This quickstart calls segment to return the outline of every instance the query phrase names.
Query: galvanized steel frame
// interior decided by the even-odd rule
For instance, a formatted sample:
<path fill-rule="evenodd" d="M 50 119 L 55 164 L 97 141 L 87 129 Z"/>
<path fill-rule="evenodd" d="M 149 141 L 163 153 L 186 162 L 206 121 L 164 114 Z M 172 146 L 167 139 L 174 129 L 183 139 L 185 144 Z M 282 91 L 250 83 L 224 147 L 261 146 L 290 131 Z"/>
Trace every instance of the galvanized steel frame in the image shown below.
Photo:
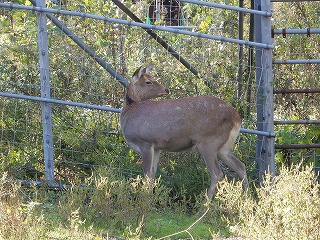
<path fill-rule="evenodd" d="M 257 54 L 262 51 L 267 52 L 266 62 L 264 59 L 257 68 L 266 69 L 258 79 L 266 79 L 262 93 L 263 98 L 267 97 L 268 101 L 264 102 L 264 109 L 269 109 L 262 114 L 269 117 L 264 122 L 263 127 L 256 130 L 252 130 L 241 128 L 241 132 L 253 134 L 264 137 L 266 144 L 263 149 L 268 149 L 263 161 L 267 164 L 260 172 L 264 172 L 268 170 L 274 172 L 274 146 L 273 119 L 270 114 L 270 108 L 273 112 L 273 104 L 271 95 L 272 91 L 270 83 L 272 80 L 270 73 L 272 70 L 272 62 L 270 62 L 273 46 L 268 34 L 270 31 L 271 13 L 269 0 L 265 1 L 260 10 L 255 10 L 240 8 L 219 4 L 218 5 L 206 2 L 193 0 L 183 0 L 181 1 L 197 4 L 256 14 L 261 18 L 261 26 L 263 30 L 259 33 L 261 37 L 261 41 L 255 42 L 235 39 L 194 32 L 167 27 L 158 26 L 137 22 L 99 16 L 82 12 L 69 11 L 57 9 L 46 8 L 44 7 L 45 0 L 37 0 L 37 6 L 27 6 L 11 3 L 0 3 L 0 7 L 11 9 L 29 10 L 37 13 L 42 22 L 39 26 L 39 38 L 44 30 L 43 24 L 45 24 L 43 18 L 47 17 L 52 20 L 54 24 L 63 30 L 73 40 L 93 58 L 112 75 L 123 85 L 126 86 L 127 82 L 122 76 L 114 71 L 109 64 L 99 57 L 92 51 L 76 36 L 54 17 L 51 13 L 69 15 L 85 18 L 91 18 L 108 22 L 122 24 L 139 27 L 153 31 L 164 31 L 192 36 L 199 38 L 203 38 L 249 46 L 257 48 Z M 49 86 L 49 91 L 44 89 L 43 94 L 39 97 L 29 96 L 18 94 L 0 92 L 0 96 L 6 97 L 17 98 L 41 102 L 43 107 L 44 139 L 44 144 L 47 144 L 45 156 L 46 167 L 50 170 L 46 170 L 46 178 L 49 182 L 54 180 L 54 175 L 53 168 L 54 164 L 53 157 L 52 134 L 52 123 L 49 122 L 51 107 L 51 103 L 58 104 L 64 104 L 72 106 L 89 108 L 114 112 L 119 112 L 122 110 L 102 106 L 52 99 L 50 96 L 50 88 L 49 75 L 45 75 L 41 78 L 44 85 Z M 47 54 L 43 54 L 46 46 L 45 39 L 43 39 L 43 44 L 39 44 L 39 55 L 43 57 L 48 58 Z M 49 71 L 49 66 L 41 67 L 40 68 L 47 72 Z M 46 61 L 48 65 L 48 59 L 42 61 Z"/>

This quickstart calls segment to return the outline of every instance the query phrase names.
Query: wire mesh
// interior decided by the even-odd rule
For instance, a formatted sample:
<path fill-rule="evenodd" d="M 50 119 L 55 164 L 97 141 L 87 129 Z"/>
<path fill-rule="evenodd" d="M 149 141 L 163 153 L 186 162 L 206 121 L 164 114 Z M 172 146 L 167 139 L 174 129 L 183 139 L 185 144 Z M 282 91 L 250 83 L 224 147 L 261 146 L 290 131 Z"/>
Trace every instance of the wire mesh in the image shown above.
<path fill-rule="evenodd" d="M 143 29 L 74 16 L 57 15 L 59 20 L 79 37 L 102 58 L 106 60 L 114 69 L 128 79 L 137 67 L 151 63 L 155 66 L 153 72 L 171 91 L 171 98 L 201 95 L 214 95 L 220 97 L 236 107 L 243 117 L 243 126 L 256 129 L 256 84 L 253 80 L 255 71 L 250 54 L 255 48 L 245 47 L 242 64 L 244 69 L 239 77 L 238 73 L 239 63 L 237 45 L 170 33 L 156 32 L 159 36 L 169 43 L 179 54 L 184 57 L 201 73 L 202 77 L 196 77 L 147 34 Z M 53 131 L 56 178 L 62 181 L 71 181 L 77 176 L 86 176 L 93 167 L 103 165 L 118 168 L 126 174 L 141 174 L 140 158 L 129 149 L 119 131 L 119 115 L 114 113 L 65 105 L 53 104 Z M 48 20 L 51 97 L 56 99 L 108 106 L 118 108 L 122 107 L 124 91 L 123 87 L 80 48 L 65 34 Z M 35 96 L 40 96 L 41 85 L 39 80 L 36 18 L 34 13 L 12 9 L 2 16 L 0 20 L 8 24 L 0 38 L 1 77 L 0 91 Z M 37 172 L 37 177 L 42 178 L 43 166 L 43 151 L 41 117 L 41 103 L 23 100 L 1 98 L 1 140 L 1 163 L 8 162 L 14 174 L 19 169 L 24 169 L 19 176 L 25 178 L 35 178 L 30 172 Z M 184 13 L 181 27 L 190 27 L 196 31 L 237 38 L 237 13 L 216 9 L 212 9 L 186 4 L 182 8 Z M 100 1 L 96 1 L 90 5 L 68 1 L 59 1 L 56 6 L 49 2 L 49 7 L 88 12 L 122 18 L 127 18 L 113 4 Z M 255 171 L 255 135 L 241 134 L 235 150 L 238 156 L 247 164 L 249 171 Z M 200 159 L 189 153 L 178 159 L 175 154 L 164 154 L 162 168 L 167 171 L 173 168 L 175 159 L 185 161 L 185 166 L 197 165 Z M 129 7 L 144 21 L 147 21 L 148 5 L 145 1 L 137 1 Z M 215 19 L 226 19 L 219 22 Z"/>
<path fill-rule="evenodd" d="M 273 68 L 274 72 L 274 87 L 277 92 L 285 90 L 290 93 L 280 93 L 275 94 L 275 120 L 289 120 L 293 121 L 300 120 L 319 120 L 320 116 L 319 112 L 320 86 L 319 82 L 320 68 L 320 64 L 274 64 Z M 293 144 L 300 145 L 301 149 L 278 149 L 276 156 L 279 162 L 283 162 L 289 165 L 300 162 L 309 163 L 313 163 L 316 169 L 320 167 L 320 148 L 307 148 L 311 145 L 319 144 L 320 140 L 320 124 L 280 124 L 275 126 L 278 134 L 276 145 Z M 320 42 L 317 34 L 308 36 L 308 34 L 295 35 L 277 35 L 274 40 L 277 47 L 274 56 L 274 60 L 306 60 L 310 59 L 315 60 L 320 58 L 319 51 Z M 319 9 L 319 5 L 314 2 L 302 3 L 279 3 L 275 4 L 275 13 L 279 9 L 288 9 L 287 15 L 296 14 L 302 15 L 301 19 L 295 22 L 291 22 L 287 19 L 282 18 L 275 22 L 275 28 L 283 29 L 290 28 L 299 28 L 319 27 L 317 16 Z M 291 93 L 295 90 L 300 90 L 300 93 Z"/>

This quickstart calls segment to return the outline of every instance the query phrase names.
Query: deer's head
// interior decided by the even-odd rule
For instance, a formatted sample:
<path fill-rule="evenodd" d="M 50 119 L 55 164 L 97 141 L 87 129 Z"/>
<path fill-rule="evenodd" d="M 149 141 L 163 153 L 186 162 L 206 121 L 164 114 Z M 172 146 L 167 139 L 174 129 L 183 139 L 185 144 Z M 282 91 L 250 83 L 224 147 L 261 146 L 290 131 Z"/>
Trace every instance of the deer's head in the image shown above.
<path fill-rule="evenodd" d="M 168 95 L 169 91 L 169 90 L 162 85 L 154 78 L 149 74 L 149 70 L 153 67 L 150 65 L 145 68 L 140 68 L 136 70 L 132 77 L 132 79 L 127 89 L 127 103 L 138 102 L 140 102 L 146 100 Z"/>

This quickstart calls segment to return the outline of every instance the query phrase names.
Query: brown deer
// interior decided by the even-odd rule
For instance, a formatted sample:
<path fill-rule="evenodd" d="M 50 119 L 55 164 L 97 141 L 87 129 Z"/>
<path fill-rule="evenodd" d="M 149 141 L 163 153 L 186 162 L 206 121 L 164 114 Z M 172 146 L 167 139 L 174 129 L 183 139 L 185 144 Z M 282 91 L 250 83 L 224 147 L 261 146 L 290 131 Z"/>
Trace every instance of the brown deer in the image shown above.
<path fill-rule="evenodd" d="M 236 110 L 230 105 L 218 98 L 211 96 L 188 97 L 172 100 L 162 100 L 156 101 L 150 100 L 155 98 L 168 95 L 169 91 L 156 80 L 149 73 L 151 66 L 144 68 L 140 68 L 136 70 L 127 89 L 125 101 L 120 118 L 121 129 L 128 144 L 136 151 L 141 153 L 142 157 L 144 175 L 153 179 L 156 173 L 159 160 L 160 151 L 165 150 L 171 152 L 178 152 L 187 150 L 196 147 L 204 159 L 211 177 L 211 184 L 207 192 L 207 198 L 212 199 L 217 182 L 224 176 L 219 164 L 219 160 L 235 171 L 244 184 L 247 184 L 247 179 L 245 165 L 235 157 L 231 151 L 234 143 L 239 133 L 241 123 L 241 119 Z"/>

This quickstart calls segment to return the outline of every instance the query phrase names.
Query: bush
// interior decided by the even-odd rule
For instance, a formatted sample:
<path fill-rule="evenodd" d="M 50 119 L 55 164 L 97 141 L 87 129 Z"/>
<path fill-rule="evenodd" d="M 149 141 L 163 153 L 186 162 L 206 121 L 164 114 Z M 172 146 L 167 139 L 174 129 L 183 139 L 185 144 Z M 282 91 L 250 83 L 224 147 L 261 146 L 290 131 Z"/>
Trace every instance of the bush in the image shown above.
<path fill-rule="evenodd" d="M 169 194 L 169 189 L 160 185 L 158 180 L 145 179 L 139 176 L 135 178 L 125 178 L 114 171 L 101 168 L 95 172 L 91 178 L 87 179 L 85 185 L 75 185 L 60 198 L 59 203 L 59 209 L 65 220 L 68 220 L 73 213 L 77 213 L 78 219 L 82 219 L 96 225 L 107 227 L 109 232 L 114 232 L 114 228 L 123 231 L 129 226 L 138 227 L 147 219 L 149 214 L 167 207 L 170 201 Z M 119 234 L 119 232 L 114 233 Z"/>
<path fill-rule="evenodd" d="M 7 174 L 3 174 L 0 178 L 0 239 L 34 239 L 34 236 L 39 232 L 37 227 L 39 227 L 43 222 L 42 215 L 36 217 L 35 211 L 34 211 L 38 204 L 37 202 L 30 201 L 26 202 L 23 197 L 20 185 L 7 178 Z"/>
<path fill-rule="evenodd" d="M 314 173 L 311 167 L 307 167 L 301 172 L 297 166 L 292 169 L 282 168 L 279 175 L 273 178 L 269 175 L 266 176 L 263 186 L 259 188 L 255 188 L 255 193 L 243 193 L 240 184 L 229 183 L 225 181 L 220 185 L 217 194 L 217 198 L 221 203 L 221 207 L 224 209 L 225 217 L 231 226 L 231 231 L 236 235 L 248 239 L 320 239 L 320 199 L 319 184 L 316 180 Z"/>
<path fill-rule="evenodd" d="M 225 180 L 219 183 L 215 199 L 210 204 L 210 208 L 205 217 L 199 220 L 187 210 L 189 203 L 186 198 L 184 204 L 173 203 L 174 198 L 170 197 L 170 189 L 163 184 L 159 179 L 153 182 L 140 177 L 130 178 L 125 177 L 114 170 L 100 168 L 83 184 L 74 184 L 68 191 L 57 192 L 45 188 L 37 189 L 27 189 L 14 182 L 4 175 L 0 179 L 0 239 L 46 239 L 50 236 L 56 239 L 87 239 L 104 239 L 108 236 L 115 236 L 130 239 L 156 238 L 177 232 L 182 234 L 175 236 L 182 238 L 192 235 L 196 240 L 210 237 L 217 238 L 234 236 L 241 239 L 320 239 L 320 187 L 310 166 L 302 170 L 297 167 L 292 169 L 281 168 L 277 177 L 266 176 L 263 187 L 253 187 L 248 191 L 244 192 L 240 181 L 232 182 Z M 203 206 L 203 194 L 197 196 L 196 207 Z M 180 231 L 185 228 L 189 231 Z"/>

